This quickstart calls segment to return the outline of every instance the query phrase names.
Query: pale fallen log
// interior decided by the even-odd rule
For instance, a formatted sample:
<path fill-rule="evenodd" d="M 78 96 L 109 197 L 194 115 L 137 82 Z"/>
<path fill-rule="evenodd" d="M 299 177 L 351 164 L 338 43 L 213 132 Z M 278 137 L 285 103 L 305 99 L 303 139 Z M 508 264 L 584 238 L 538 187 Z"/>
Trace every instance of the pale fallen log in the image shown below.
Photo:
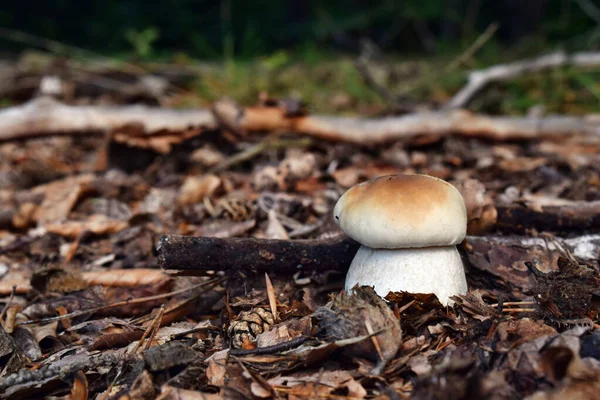
<path fill-rule="evenodd" d="M 528 73 L 537 72 L 548 69 L 572 65 L 580 67 L 600 66 L 600 52 L 583 52 L 575 53 L 570 55 L 562 51 L 553 53 L 536 58 L 507 64 L 499 64 L 486 69 L 471 71 L 468 76 L 468 83 L 457 93 L 453 97 L 445 106 L 446 109 L 457 109 L 465 107 L 474 96 L 478 92 L 490 83 L 494 82 L 510 80 Z"/>
<path fill-rule="evenodd" d="M 177 110 L 139 105 L 131 106 L 74 106 L 66 105 L 50 98 L 38 98 L 19 106 L 6 108 L 0 111 L 0 142 L 12 140 L 57 134 L 88 134 L 92 132 L 105 132 L 134 124 L 140 126 L 144 132 L 150 135 L 159 133 L 166 130 L 171 131 L 182 131 L 192 128 L 202 128 L 208 130 L 213 130 L 218 128 L 212 113 L 208 110 L 199 109 L 187 110 Z"/>
<path fill-rule="evenodd" d="M 240 133 L 248 133 L 262 131 L 271 131 L 294 132 L 328 140 L 341 141 L 360 144 L 377 144 L 424 135 L 441 136 L 454 134 L 473 137 L 481 137 L 497 140 L 516 140 L 537 139 L 541 137 L 561 137 L 577 134 L 600 136 L 600 116 L 594 115 L 581 117 L 573 116 L 515 117 L 497 117 L 475 114 L 465 110 L 433 111 L 381 118 L 361 118 L 311 115 L 305 116 L 287 116 L 285 109 L 277 107 L 253 107 L 241 108 L 228 99 L 216 102 L 213 108 L 216 117 L 223 126 Z"/>
<path fill-rule="evenodd" d="M 46 135 L 68 134 L 77 135 L 108 131 L 133 125 L 139 126 L 141 130 L 133 130 L 131 140 L 126 137 L 130 132 L 126 129 L 112 137 L 133 146 L 140 145 L 167 152 L 173 140 L 162 143 L 161 136 L 171 136 L 179 134 L 183 139 L 222 127 L 241 133 L 268 132 L 290 132 L 329 140 L 363 144 L 377 144 L 426 135 L 436 136 L 455 135 L 489 138 L 495 140 L 518 140 L 537 139 L 541 137 L 562 137 L 577 134 L 600 136 L 600 116 L 495 117 L 471 113 L 464 110 L 434 111 L 381 118 L 370 118 L 309 115 L 305 116 L 289 115 L 284 108 L 276 107 L 252 107 L 242 108 L 230 101 L 221 101 L 214 104 L 213 113 L 207 110 L 178 110 L 141 106 L 102 107 L 98 106 L 68 106 L 49 99 L 38 99 L 24 105 L 0 110 L 0 142 Z M 152 146 L 144 142 L 155 138 L 159 144 Z"/>

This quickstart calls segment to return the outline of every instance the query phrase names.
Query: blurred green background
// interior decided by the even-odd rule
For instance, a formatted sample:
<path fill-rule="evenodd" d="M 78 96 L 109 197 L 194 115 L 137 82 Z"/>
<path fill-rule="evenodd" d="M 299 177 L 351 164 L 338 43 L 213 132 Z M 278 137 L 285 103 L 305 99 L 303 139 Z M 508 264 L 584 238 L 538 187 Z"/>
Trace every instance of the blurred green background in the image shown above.
<path fill-rule="evenodd" d="M 307 1 L 243 1 L 167 0 L 159 2 L 136 0 L 108 0 L 88 3 L 70 0 L 57 0 L 50 2 L 4 2 L 0 10 L 0 33 L 2 56 L 10 58 L 32 49 L 41 50 L 51 55 L 80 60 L 97 56 L 140 64 L 203 65 L 193 86 L 194 95 L 179 99 L 174 105 L 206 105 L 220 96 L 228 95 L 244 103 L 253 103 L 260 92 L 267 91 L 270 95 L 300 97 L 321 112 L 357 112 L 371 114 L 386 110 L 390 103 L 368 83 L 356 68 L 356 60 L 368 44 L 376 50 L 370 65 L 371 73 L 378 83 L 394 93 L 420 101 L 445 102 L 464 84 L 468 70 L 535 56 L 559 49 L 570 51 L 590 51 L 600 48 L 600 2 L 596 0 L 416 0 L 370 2 L 365 0 Z M 598 109 L 600 71 L 597 67 L 583 70 L 567 67 L 526 76 L 505 84 L 493 85 L 469 107 L 491 113 L 522 113 L 541 103 L 547 110 L 559 112 L 587 112 Z M 474 55 L 464 58 L 454 69 L 446 69 L 494 23 L 499 28 Z"/>
<path fill-rule="evenodd" d="M 493 22 L 499 23 L 498 39 L 503 43 L 512 45 L 524 40 L 532 41 L 539 47 L 559 43 L 574 47 L 599 46 L 600 36 L 594 31 L 598 24 L 583 3 L 599 4 L 594 0 L 416 0 L 371 2 L 366 0 L 326 1 L 242 1 L 168 0 L 157 2 L 137 0 L 108 0 L 90 3 L 70 0 L 57 0 L 49 2 L 3 2 L 0 12 L 0 26 L 26 32 L 91 50 L 115 54 L 134 51 L 141 57 L 167 57 L 178 51 L 199 58 L 216 58 L 234 55 L 243 59 L 268 54 L 284 48 L 300 52 L 329 51 L 356 52 L 361 39 L 370 38 L 386 52 L 401 53 L 435 52 L 472 38 Z M 3 43 L 4 50 L 19 49 L 16 44 Z"/>

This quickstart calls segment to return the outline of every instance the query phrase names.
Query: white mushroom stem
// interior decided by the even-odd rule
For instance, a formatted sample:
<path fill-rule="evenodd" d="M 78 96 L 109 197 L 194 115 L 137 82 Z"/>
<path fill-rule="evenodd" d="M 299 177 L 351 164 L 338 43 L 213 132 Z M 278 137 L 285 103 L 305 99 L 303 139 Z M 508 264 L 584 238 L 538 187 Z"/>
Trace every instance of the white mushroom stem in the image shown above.
<path fill-rule="evenodd" d="M 378 295 L 385 297 L 390 291 L 394 292 L 403 291 L 411 293 L 434 293 L 443 305 L 451 304 L 450 296 L 461 294 L 466 294 L 468 289 L 462 261 L 458 252 L 456 246 L 394 249 L 375 249 L 363 245 L 359 249 L 350 267 L 346 277 L 345 288 L 349 290 L 357 284 L 361 286 L 373 286 Z"/>

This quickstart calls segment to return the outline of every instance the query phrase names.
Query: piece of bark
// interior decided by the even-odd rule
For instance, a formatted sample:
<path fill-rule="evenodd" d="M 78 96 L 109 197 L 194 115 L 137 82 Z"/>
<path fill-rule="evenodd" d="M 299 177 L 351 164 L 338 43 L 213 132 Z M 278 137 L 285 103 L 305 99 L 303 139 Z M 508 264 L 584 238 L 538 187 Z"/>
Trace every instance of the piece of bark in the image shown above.
<path fill-rule="evenodd" d="M 586 201 L 571 201 L 564 204 L 531 206 L 527 207 L 522 205 L 514 204 L 506 206 L 496 206 L 498 214 L 496 225 L 496 229 L 504 232 L 521 233 L 528 229 L 534 228 L 538 231 L 569 232 L 598 231 L 600 228 L 600 201 L 584 202 Z"/>
<path fill-rule="evenodd" d="M 133 124 L 140 125 L 145 133 L 149 135 L 156 134 L 166 130 L 184 131 L 192 127 L 202 127 L 207 130 L 217 129 L 217 125 L 212 113 L 208 110 L 199 109 L 181 110 L 142 106 L 115 106 L 111 107 L 97 106 L 72 106 L 64 104 L 50 98 L 38 98 L 19 106 L 6 108 L 0 111 L 0 142 L 18 139 L 23 139 L 51 134 L 76 134 L 87 135 L 91 132 L 105 132 L 128 126 Z"/>
<path fill-rule="evenodd" d="M 270 272 L 286 274 L 294 274 L 299 271 L 315 271 L 344 270 L 348 268 L 359 246 L 356 242 L 348 238 L 342 238 L 303 240 L 286 240 L 243 238 L 228 238 L 198 237 L 174 235 L 164 235 L 160 239 L 157 247 L 159 262 L 163 269 L 171 270 L 222 271 L 233 273 L 240 271 L 251 272 Z"/>
<path fill-rule="evenodd" d="M 571 65 L 582 67 L 596 66 L 600 65 L 600 52 L 582 52 L 569 55 L 563 51 L 559 51 L 554 53 L 536 58 L 507 64 L 496 65 L 485 69 L 473 71 L 469 73 L 467 85 L 454 95 L 444 108 L 449 109 L 464 108 L 474 96 L 478 92 L 490 83 L 512 79 L 528 73 L 542 71 L 548 69 L 561 67 Z"/>

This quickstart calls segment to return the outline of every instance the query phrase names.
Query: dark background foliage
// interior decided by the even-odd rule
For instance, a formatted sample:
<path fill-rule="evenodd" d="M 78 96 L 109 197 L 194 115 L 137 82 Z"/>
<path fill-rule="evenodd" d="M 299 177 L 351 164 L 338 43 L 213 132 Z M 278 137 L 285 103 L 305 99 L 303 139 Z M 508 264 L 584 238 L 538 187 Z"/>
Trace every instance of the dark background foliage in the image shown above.
<path fill-rule="evenodd" d="M 555 43 L 576 48 L 587 48 L 598 45 L 597 22 L 585 12 L 580 0 L 417 0 L 371 2 L 366 0 L 301 1 L 177 0 L 154 2 L 138 0 L 109 0 L 94 2 L 56 0 L 45 2 L 21 1 L 3 2 L 0 12 L 0 26 L 21 31 L 88 49 L 112 54 L 129 51 L 134 47 L 143 55 L 145 46 L 151 48 L 154 55 L 180 51 L 193 57 L 217 58 L 234 54 L 238 57 L 253 57 L 284 48 L 297 49 L 312 47 L 329 50 L 356 52 L 361 39 L 370 38 L 388 53 L 435 52 L 443 46 L 471 39 L 493 22 L 500 24 L 497 39 L 509 45 L 528 39 L 542 47 Z M 19 45 L 6 40 L 2 45 L 5 50 L 19 50 Z"/>

